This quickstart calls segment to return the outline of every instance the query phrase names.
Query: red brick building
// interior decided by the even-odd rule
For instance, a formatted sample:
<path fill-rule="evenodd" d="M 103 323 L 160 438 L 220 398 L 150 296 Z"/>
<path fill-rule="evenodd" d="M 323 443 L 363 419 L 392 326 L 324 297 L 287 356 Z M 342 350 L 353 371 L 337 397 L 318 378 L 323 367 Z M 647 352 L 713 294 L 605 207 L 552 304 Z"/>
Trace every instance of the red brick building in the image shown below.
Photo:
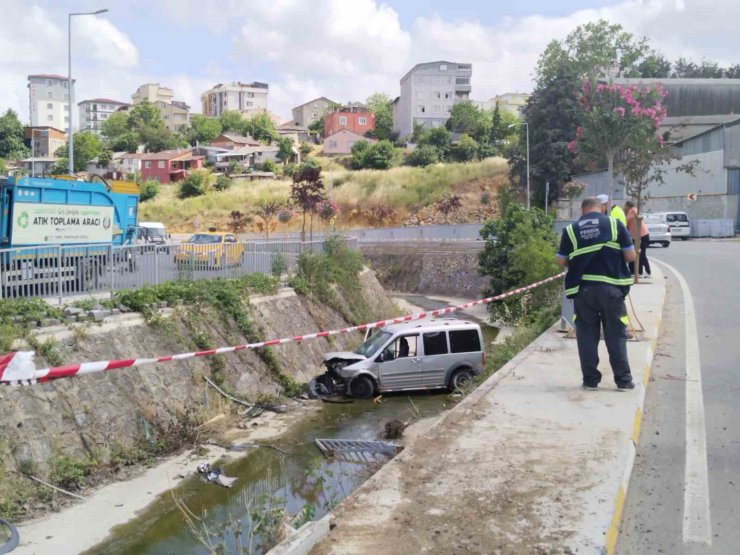
<path fill-rule="evenodd" d="M 178 149 L 143 155 L 141 159 L 141 176 L 145 179 L 154 179 L 162 183 L 166 183 L 178 181 L 184 179 L 191 170 L 202 168 L 205 156 L 193 156 L 193 149 Z"/>
<path fill-rule="evenodd" d="M 342 130 L 347 130 L 358 135 L 362 135 L 375 129 L 375 115 L 363 106 L 359 105 L 354 105 L 335 111 L 326 113 L 324 117 L 324 124 L 323 137 L 328 137 Z"/>

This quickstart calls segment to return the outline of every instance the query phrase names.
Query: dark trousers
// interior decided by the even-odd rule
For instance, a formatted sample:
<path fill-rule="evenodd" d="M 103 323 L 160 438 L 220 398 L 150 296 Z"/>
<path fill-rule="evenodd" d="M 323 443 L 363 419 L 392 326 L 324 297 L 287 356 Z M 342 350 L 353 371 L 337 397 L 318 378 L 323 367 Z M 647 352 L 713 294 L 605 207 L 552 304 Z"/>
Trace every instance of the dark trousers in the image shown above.
<path fill-rule="evenodd" d="M 651 274 L 651 270 L 649 262 L 647 256 L 647 249 L 650 242 L 650 237 L 648 233 L 647 235 L 641 237 L 640 244 L 639 268 L 639 272 L 641 275 L 645 272 L 649 275 Z"/>
<path fill-rule="evenodd" d="M 628 384 L 632 379 L 627 353 L 627 314 L 622 289 L 608 284 L 582 281 L 580 285 L 580 289 L 574 300 L 576 335 L 584 385 L 597 386 L 602 376 L 597 367 L 599 363 L 598 346 L 602 325 L 604 332 L 604 336 L 616 385 Z"/>

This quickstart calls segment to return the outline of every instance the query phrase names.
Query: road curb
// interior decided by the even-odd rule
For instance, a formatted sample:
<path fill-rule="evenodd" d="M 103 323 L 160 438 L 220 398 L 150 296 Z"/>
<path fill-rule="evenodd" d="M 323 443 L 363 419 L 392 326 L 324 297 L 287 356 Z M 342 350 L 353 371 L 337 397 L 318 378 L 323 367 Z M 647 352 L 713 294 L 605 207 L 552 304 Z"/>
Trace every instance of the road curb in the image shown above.
<path fill-rule="evenodd" d="M 627 442 L 627 461 L 621 482 L 618 488 L 613 502 L 614 508 L 610 524 L 606 532 L 604 551 L 609 555 L 614 555 L 619 535 L 619 530 L 631 476 L 634 466 L 636 455 L 636 450 L 639 442 L 647 388 L 656 351 L 657 339 L 662 323 L 662 315 L 665 304 L 666 289 L 664 281 L 660 289 L 662 296 L 659 312 L 656 319 L 656 332 L 647 349 L 646 364 L 643 373 L 643 378 L 638 386 L 640 390 L 632 424 L 632 430 Z"/>

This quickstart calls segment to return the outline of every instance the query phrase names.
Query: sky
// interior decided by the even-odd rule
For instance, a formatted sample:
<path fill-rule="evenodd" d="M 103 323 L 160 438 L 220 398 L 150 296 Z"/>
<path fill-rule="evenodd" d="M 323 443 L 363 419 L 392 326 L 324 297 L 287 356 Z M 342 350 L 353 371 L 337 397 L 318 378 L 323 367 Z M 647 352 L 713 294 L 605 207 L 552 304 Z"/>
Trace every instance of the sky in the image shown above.
<path fill-rule="evenodd" d="M 110 9 L 105 15 L 72 18 L 72 75 L 77 81 L 75 101 L 99 97 L 128 101 L 138 86 L 151 81 L 174 89 L 176 99 L 186 101 L 194 112 L 201 112 L 200 94 L 217 83 L 262 81 L 270 84 L 268 108 L 288 121 L 291 108 L 321 95 L 338 102 L 363 100 L 375 91 L 398 96 L 400 79 L 414 64 L 442 59 L 473 64 L 472 99 L 484 100 L 506 92 L 531 92 L 534 64 L 550 40 L 563 38 L 578 25 L 601 18 L 621 24 L 630 32 L 648 39 L 671 60 L 684 56 L 699 61 L 704 57 L 725 64 L 740 62 L 740 37 L 735 26 L 740 17 L 740 3 L 736 0 L 572 0 L 564 1 L 540 0 L 451 2 L 446 0 L 80 0 L 3 0 L 0 27 L 0 110 L 14 108 L 24 123 L 28 121 L 27 74 L 39 73 L 67 74 L 67 13 Z"/>

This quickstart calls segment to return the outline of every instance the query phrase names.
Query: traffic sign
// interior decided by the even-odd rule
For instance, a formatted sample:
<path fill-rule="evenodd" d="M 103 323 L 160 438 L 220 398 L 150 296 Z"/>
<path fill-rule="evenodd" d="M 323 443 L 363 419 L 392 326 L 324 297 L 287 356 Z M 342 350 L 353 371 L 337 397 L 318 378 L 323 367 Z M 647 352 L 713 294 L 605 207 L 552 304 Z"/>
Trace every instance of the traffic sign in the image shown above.
<path fill-rule="evenodd" d="M 697 198 L 697 193 L 695 193 L 691 192 L 693 193 L 688 193 L 687 198 L 690 201 L 695 201 Z"/>

